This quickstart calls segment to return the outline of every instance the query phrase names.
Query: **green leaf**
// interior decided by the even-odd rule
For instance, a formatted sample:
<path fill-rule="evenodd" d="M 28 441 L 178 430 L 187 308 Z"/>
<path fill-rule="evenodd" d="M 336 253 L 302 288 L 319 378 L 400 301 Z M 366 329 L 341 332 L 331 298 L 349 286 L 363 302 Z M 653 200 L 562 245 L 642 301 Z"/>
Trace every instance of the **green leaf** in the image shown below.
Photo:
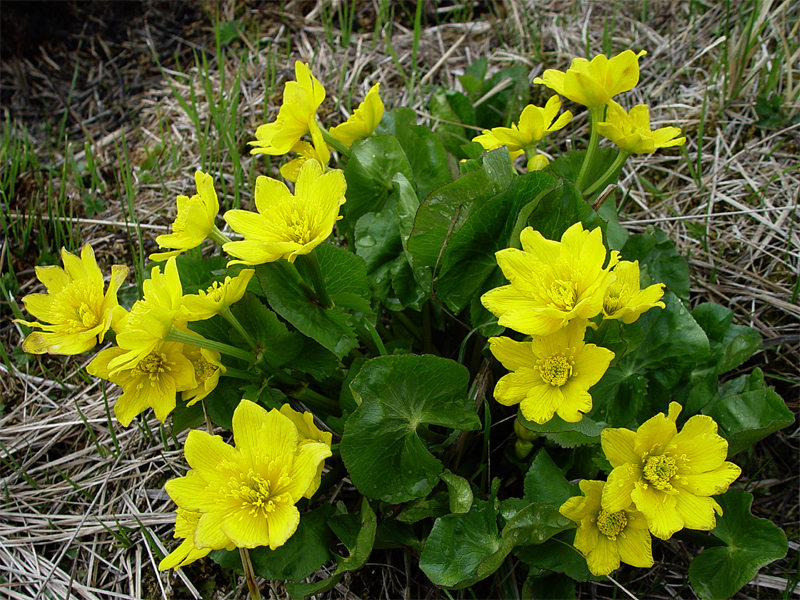
<path fill-rule="evenodd" d="M 445 482 L 448 488 L 449 496 L 449 507 L 451 513 L 465 513 L 469 511 L 473 501 L 473 494 L 469 483 L 466 479 L 454 474 L 447 469 L 438 476 Z"/>
<path fill-rule="evenodd" d="M 558 507 L 571 497 L 581 495 L 578 487 L 569 483 L 561 470 L 553 461 L 545 449 L 540 449 L 534 456 L 524 480 L 525 498 L 530 502 L 548 503 Z"/>
<path fill-rule="evenodd" d="M 348 557 L 337 559 L 338 564 L 337 572 L 357 570 L 363 566 L 371 554 L 375 539 L 377 527 L 377 518 L 367 499 L 363 497 L 361 507 L 361 523 L 354 541 L 347 547 L 350 553 Z"/>
<path fill-rule="evenodd" d="M 502 540 L 498 532 L 495 514 L 486 502 L 479 508 L 475 507 L 467 513 L 446 515 L 436 520 L 420 557 L 420 567 L 435 585 L 452 588 L 475 577 L 481 563 L 500 549 L 502 545 Z"/>
<path fill-rule="evenodd" d="M 459 158 L 466 158 L 461 149 L 461 145 L 469 142 L 474 130 L 468 130 L 461 125 L 475 125 L 475 115 L 472 103 L 468 98 L 458 91 L 439 88 L 433 93 L 428 104 L 428 109 L 433 116 L 441 120 L 437 123 L 436 131 L 447 151 Z"/>
<path fill-rule="evenodd" d="M 754 497 L 747 492 L 732 489 L 717 499 L 723 510 L 723 515 L 717 517 L 716 528 L 710 532 L 724 542 L 725 546 L 709 548 L 700 553 L 689 566 L 689 577 L 693 590 L 703 599 L 729 598 L 755 577 L 760 568 L 785 556 L 788 549 L 787 538 L 783 531 L 768 520 L 754 517 L 749 511 Z"/>
<path fill-rule="evenodd" d="M 336 306 L 328 310 L 311 301 L 291 274 L 288 265 L 269 263 L 256 267 L 256 276 L 272 309 L 306 335 L 312 338 L 340 358 L 358 345 L 352 317 L 343 309 Z M 338 295 L 350 294 L 368 301 L 370 293 L 366 277 L 366 270 L 362 260 L 344 249 L 325 243 L 314 250 L 319 261 L 324 282 L 329 295 L 334 298 Z M 303 264 L 298 259 L 297 266 L 301 276 L 306 272 Z"/>
<path fill-rule="evenodd" d="M 498 536 L 495 513 L 486 506 L 475 507 L 467 513 L 447 515 L 436 520 L 420 557 L 420 567 L 436 585 L 460 589 L 473 584 L 487 577 L 496 571 L 514 547 L 541 543 L 556 534 L 572 526 L 572 522 L 562 516 L 555 507 L 546 504 L 536 503 L 527 506 L 513 516 Z"/>
<path fill-rule="evenodd" d="M 204 416 L 202 403 L 198 402 L 187 408 L 186 403 L 178 396 L 176 400 L 176 407 L 172 414 L 170 434 L 174 437 L 187 429 L 198 428 L 204 425 Z"/>
<path fill-rule="evenodd" d="M 578 188 L 569 181 L 563 181 L 561 186 L 556 187 L 548 194 L 542 198 L 528 218 L 528 224 L 549 240 L 560 240 L 563 234 L 569 227 L 578 222 L 582 222 L 584 229 L 592 230 L 600 226 L 605 232 L 606 224 L 592 208 L 591 204 L 584 200 Z"/>
<path fill-rule="evenodd" d="M 640 264 L 640 269 L 644 274 L 643 279 L 649 279 L 648 285 L 654 283 L 666 283 L 666 288 L 682 300 L 688 302 L 689 296 L 689 270 L 687 260 L 676 251 L 674 243 L 663 231 L 649 226 L 647 232 L 643 234 L 631 235 L 622 249 L 621 255 L 624 260 L 633 261 L 638 260 Z"/>
<path fill-rule="evenodd" d="M 774 390 L 764 386 L 761 370 L 757 369 L 751 375 L 738 378 L 728 384 L 728 388 L 736 386 L 736 382 L 742 382 L 748 390 L 720 397 L 701 411 L 716 421 L 720 430 L 720 434 L 728 440 L 728 455 L 732 456 L 748 448 L 757 442 L 778 430 L 787 427 L 795 421 L 794 415 Z"/>
<path fill-rule="evenodd" d="M 373 299 L 392 308 L 391 304 L 397 304 L 396 310 L 403 308 L 397 300 L 393 298 L 392 279 L 394 271 L 406 261 L 401 241 L 397 213 L 393 202 L 389 201 L 380 213 L 373 212 L 363 215 L 355 225 L 355 253 L 364 260 L 368 279 L 372 290 Z"/>
<path fill-rule="evenodd" d="M 520 414 L 518 418 L 521 424 L 527 429 L 544 435 L 563 447 L 571 448 L 579 445 L 600 443 L 600 435 L 606 424 L 602 422 L 596 422 L 586 416 L 576 423 L 567 423 L 556 414 L 552 419 L 544 424 L 540 424 L 527 420 Z"/>
<path fill-rule="evenodd" d="M 327 523 L 334 511 L 332 506 L 326 503 L 314 510 L 301 516 L 297 529 L 284 545 L 272 550 L 267 546 L 250 549 L 249 554 L 256 574 L 267 579 L 277 579 L 285 581 L 299 581 L 307 577 L 332 558 L 329 548 L 332 543 L 332 535 Z M 238 549 L 233 551 L 217 550 L 210 554 L 211 558 L 221 566 L 243 572 L 239 551 Z"/>
<path fill-rule="evenodd" d="M 717 374 L 725 373 L 739 366 L 752 356 L 761 347 L 761 338 L 759 334 L 754 328 L 732 324 L 734 314 L 732 310 L 717 304 L 708 302 L 698 305 L 692 312 L 692 316 L 704 330 L 709 338 L 712 360 Z"/>
<path fill-rule="evenodd" d="M 200 259 L 191 257 L 184 253 L 177 256 L 176 261 L 184 294 L 193 294 L 200 290 L 205 290 L 216 281 L 224 281 L 226 270 L 227 258 L 223 256 L 217 256 Z M 161 271 L 164 271 L 163 265 Z"/>
<path fill-rule="evenodd" d="M 221 377 L 217 386 L 203 401 L 206 405 L 206 409 L 213 423 L 231 431 L 233 412 L 244 396 L 244 387 L 246 384 L 240 379 L 225 377 Z"/>
<path fill-rule="evenodd" d="M 560 574 L 551 573 L 547 574 L 529 577 L 526 583 L 530 591 L 530 595 L 526 596 L 523 587 L 523 597 L 538 598 L 547 598 L 553 600 L 572 600 L 576 598 L 576 589 L 575 582 L 570 578 Z"/>
<path fill-rule="evenodd" d="M 539 545 L 533 545 L 518 547 L 514 550 L 514 555 L 527 564 L 542 569 L 559 573 L 563 573 L 577 581 L 601 580 L 605 578 L 595 577 L 589 572 L 587 562 L 580 552 L 574 548 L 573 543 L 576 530 L 565 530 Z"/>
<path fill-rule="evenodd" d="M 522 65 L 515 65 L 499 70 L 489 78 L 484 80 L 481 92 L 481 97 L 486 97 L 485 101 L 478 105 L 475 110 L 475 124 L 484 129 L 490 129 L 494 127 L 510 127 L 512 122 L 518 122 L 521 112 L 530 101 L 530 80 L 528 76 L 529 69 Z"/>
<path fill-rule="evenodd" d="M 382 356 L 366 362 L 350 385 L 354 397 L 360 404 L 357 410 L 348 418 L 340 446 L 341 454 L 352 481 L 362 494 L 394 504 L 425 496 L 430 492 L 443 468 L 442 463 L 432 455 L 417 432 L 426 425 L 436 425 L 461 430 L 477 429 L 480 423 L 467 394 L 469 374 L 466 368 L 450 360 L 426 354 L 422 356 Z"/>
<path fill-rule="evenodd" d="M 374 136 L 353 143 L 350 157 L 345 168 L 345 175 L 347 183 L 346 203 L 342 206 L 343 218 L 337 226 L 348 232 L 352 232 L 356 222 L 367 212 L 380 212 L 392 190 L 392 179 L 396 173 L 402 173 L 408 180 L 413 181 L 412 169 L 397 139 L 393 136 Z"/>
<path fill-rule="evenodd" d="M 405 523 L 412 524 L 427 518 L 432 517 L 436 518 L 447 514 L 450 506 L 449 493 L 441 491 L 432 494 L 424 498 L 419 498 L 406 504 L 403 511 L 397 516 L 397 520 Z"/>
<path fill-rule="evenodd" d="M 280 321 L 275 313 L 267 308 L 255 294 L 246 293 L 241 300 L 231 307 L 232 312 L 239 322 L 243 324 L 252 338 L 259 347 L 259 358 L 263 360 L 276 369 L 292 361 L 299 353 L 303 347 L 305 338 L 297 332 L 291 331 Z"/>
<path fill-rule="evenodd" d="M 407 241 L 407 248 L 412 258 L 415 270 L 424 267 L 435 268 L 446 241 L 460 230 L 471 214 L 493 196 L 507 189 L 515 176 L 505 147 L 487 153 L 484 157 L 481 169 L 463 175 L 452 182 L 433 191 L 419 206 L 414 223 L 414 227 Z"/>
<path fill-rule="evenodd" d="M 610 425 L 616 427 L 635 427 L 639 425 L 638 416 L 642 411 L 647 397 L 648 380 L 645 374 L 618 366 L 608 368 L 601 381 L 591 388 L 592 398 L 603 398 L 602 404 L 597 403 L 591 414 L 596 418 L 600 416 Z"/>
<path fill-rule="evenodd" d="M 447 153 L 438 136 L 428 128 L 416 124 L 416 112 L 406 107 L 400 107 L 392 111 L 390 119 L 385 113 L 381 123 L 382 127 L 381 131 L 395 136 L 399 142 L 411 167 L 418 197 L 424 198 L 435 188 L 448 183 L 452 180 L 448 163 Z"/>
<path fill-rule="evenodd" d="M 460 313 L 479 292 L 483 284 L 498 267 L 495 254 L 499 250 L 513 246 L 519 247 L 519 231 L 516 226 L 520 212 L 534 210 L 541 198 L 560 183 L 552 176 L 541 172 L 533 172 L 515 178 L 507 190 L 491 198 L 473 212 L 457 233 L 452 235 L 442 255 L 435 285 L 437 296 L 454 313 Z"/>

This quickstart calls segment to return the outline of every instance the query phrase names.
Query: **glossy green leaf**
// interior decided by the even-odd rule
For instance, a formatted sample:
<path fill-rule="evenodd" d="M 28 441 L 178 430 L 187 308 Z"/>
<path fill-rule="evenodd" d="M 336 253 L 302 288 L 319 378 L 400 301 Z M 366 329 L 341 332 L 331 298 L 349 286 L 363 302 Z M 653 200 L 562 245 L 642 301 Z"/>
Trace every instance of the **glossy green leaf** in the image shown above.
<path fill-rule="evenodd" d="M 457 233 L 467 221 L 472 213 L 492 197 L 508 188 L 515 176 L 505 148 L 500 148 L 485 154 L 481 169 L 463 175 L 452 182 L 435 190 L 419 205 L 414 225 L 407 242 L 407 248 L 413 260 L 412 265 L 416 269 L 427 266 L 432 269 L 436 266 L 447 240 Z"/>
<path fill-rule="evenodd" d="M 345 175 L 347 182 L 346 202 L 342 207 L 343 219 L 338 226 L 350 233 L 357 222 L 367 212 L 380 212 L 392 190 L 392 179 L 396 173 L 402 173 L 408 180 L 413 181 L 412 169 L 397 139 L 393 136 L 374 136 L 363 140 L 355 141 L 351 148 L 351 155 L 345 168 Z"/>
<path fill-rule="evenodd" d="M 579 445 L 600 443 L 600 435 L 606 424 L 602 422 L 597 422 L 586 416 L 576 423 L 568 423 L 555 414 L 549 422 L 541 424 L 526 420 L 520 413 L 518 419 L 523 426 L 531 431 L 542 434 L 563 447 L 571 448 Z"/>
<path fill-rule="evenodd" d="M 184 294 L 193 294 L 200 290 L 205 290 L 216 281 L 223 281 L 227 272 L 227 258 L 223 256 L 215 256 L 201 259 L 192 257 L 185 254 L 181 254 L 176 257 L 176 264 L 179 273 Z M 165 263 L 155 263 L 160 265 L 163 274 Z M 239 267 L 231 271 L 239 271 Z"/>
<path fill-rule="evenodd" d="M 548 503 L 559 507 L 570 497 L 581 495 L 578 487 L 568 482 L 562 471 L 553 461 L 545 449 L 541 449 L 535 454 L 524 480 L 525 497 L 529 502 Z"/>
<path fill-rule="evenodd" d="M 466 128 L 462 125 L 475 125 L 475 113 L 471 101 L 459 91 L 438 88 L 431 97 L 428 104 L 428 109 L 433 116 L 441 120 L 437 123 L 436 132 L 447 151 L 459 158 L 466 158 L 461 151 L 461 145 L 470 141 L 474 130 Z"/>
<path fill-rule="evenodd" d="M 326 310 L 307 297 L 285 264 L 267 263 L 256 268 L 256 276 L 272 309 L 306 335 L 312 338 L 340 358 L 358 345 L 351 315 L 338 305 Z M 367 302 L 370 295 L 364 263 L 360 258 L 343 249 L 330 244 L 322 244 L 315 249 L 328 294 L 332 297 L 349 294 Z M 295 262 L 302 276 L 305 270 L 302 260 Z"/>
<path fill-rule="evenodd" d="M 469 511 L 473 501 L 473 494 L 469 483 L 466 479 L 454 474 L 447 469 L 438 476 L 445 482 L 448 488 L 449 498 L 449 507 L 451 513 L 465 513 Z"/>
<path fill-rule="evenodd" d="M 643 234 L 631 235 L 621 251 L 621 258 L 628 261 L 639 261 L 640 269 L 643 273 L 644 285 L 649 285 L 653 283 L 666 283 L 666 288 L 682 300 L 689 301 L 689 272 L 688 261 L 676 251 L 674 243 L 663 231 L 649 226 L 647 232 Z"/>
<path fill-rule="evenodd" d="M 305 338 L 299 332 L 289 331 L 286 325 L 280 321 L 275 313 L 267 308 L 255 294 L 246 293 L 241 300 L 232 306 L 231 310 L 234 315 L 245 327 L 253 340 L 259 348 L 258 357 L 274 369 L 285 365 L 294 359 L 300 352 L 303 347 Z"/>
<path fill-rule="evenodd" d="M 530 80 L 528 76 L 529 69 L 522 65 L 514 65 L 499 70 L 483 81 L 481 97 L 486 99 L 476 107 L 475 112 L 476 125 L 483 129 L 490 129 L 494 127 L 510 127 L 512 122 L 518 122 L 521 112 L 530 101 Z"/>
<path fill-rule="evenodd" d="M 692 312 L 692 316 L 705 331 L 709 339 L 712 360 L 717 374 L 725 373 L 739 366 L 753 355 L 761 347 L 761 337 L 754 328 L 733 324 L 734 311 L 717 304 L 708 302 L 698 305 Z"/>
<path fill-rule="evenodd" d="M 765 386 L 760 369 L 755 369 L 753 373 L 728 383 L 727 390 L 738 389 L 742 391 L 721 396 L 701 411 L 716 421 L 719 427 L 720 434 L 728 440 L 729 446 L 728 455 L 732 456 L 748 448 L 757 442 L 778 430 L 791 425 L 795 419 L 794 415 L 775 391 Z M 724 387 L 721 394 L 726 394 Z"/>
<path fill-rule="evenodd" d="M 268 545 L 250 549 L 249 554 L 256 574 L 267 579 L 277 579 L 287 581 L 299 581 L 307 577 L 333 557 L 329 549 L 332 543 L 332 535 L 327 523 L 333 512 L 333 507 L 329 504 L 324 504 L 318 508 L 301 516 L 297 529 L 284 545 L 271 551 Z M 213 551 L 209 556 L 221 566 L 243 572 L 239 550 L 232 551 L 220 550 Z"/>
<path fill-rule="evenodd" d="M 509 188 L 488 200 L 474 211 L 456 233 L 452 234 L 441 257 L 435 284 L 438 299 L 446 304 L 451 311 L 457 314 L 467 306 L 494 270 L 498 269 L 495 252 L 512 246 L 519 247 L 519 232 L 523 227 L 516 227 L 519 214 L 524 209 L 530 214 L 542 197 L 561 183 L 552 176 L 541 172 L 533 172 L 515 178 Z"/>
<path fill-rule="evenodd" d="M 448 514 L 450 506 L 449 492 L 440 491 L 423 498 L 419 498 L 406 504 L 403 511 L 396 518 L 403 523 L 412 524 L 430 517 L 436 518 Z"/>
<path fill-rule="evenodd" d="M 395 504 L 424 496 L 430 492 L 443 468 L 442 463 L 432 455 L 418 431 L 429 424 L 462 430 L 476 429 L 480 425 L 474 406 L 467 398 L 468 370 L 453 361 L 430 355 L 420 356 L 382 356 L 366 362 L 349 386 L 360 406 L 348 419 L 340 446 L 342 456 L 353 483 L 363 494 Z"/>
<path fill-rule="evenodd" d="M 573 543 L 576 530 L 570 529 L 559 533 L 539 545 L 531 545 L 515 548 L 513 554 L 525 563 L 537 568 L 564 574 L 577 581 L 599 580 L 603 579 L 592 575 L 589 571 L 586 561 L 579 551 L 574 548 Z"/>
<path fill-rule="evenodd" d="M 496 571 L 514 547 L 541 543 L 556 534 L 572 526 L 571 522 L 560 514 L 556 508 L 546 504 L 537 503 L 528 505 L 513 516 L 498 535 L 495 513 L 485 505 L 473 507 L 468 513 L 447 515 L 436 520 L 420 558 L 420 567 L 436 585 L 459 589 L 473 584 L 489 576 Z"/>
<path fill-rule="evenodd" d="M 452 179 L 448 163 L 447 152 L 440 139 L 430 128 L 416 124 L 417 113 L 408 107 L 399 107 L 390 113 L 389 119 L 385 113 L 381 123 L 381 132 L 393 135 L 399 142 L 411 167 L 418 197 L 424 198 L 435 188 L 449 183 Z"/>
<path fill-rule="evenodd" d="M 729 598 L 747 583 L 753 579 L 760 568 L 785 556 L 788 549 L 787 539 L 784 532 L 768 520 L 754 517 L 749 510 L 753 500 L 752 494 L 739 490 L 731 489 L 723 496 L 716 498 L 723 510 L 723 516 L 717 516 L 717 526 L 711 533 L 727 545 L 706 549 L 695 558 L 689 569 L 689 577 L 693 590 L 703 599 Z"/>

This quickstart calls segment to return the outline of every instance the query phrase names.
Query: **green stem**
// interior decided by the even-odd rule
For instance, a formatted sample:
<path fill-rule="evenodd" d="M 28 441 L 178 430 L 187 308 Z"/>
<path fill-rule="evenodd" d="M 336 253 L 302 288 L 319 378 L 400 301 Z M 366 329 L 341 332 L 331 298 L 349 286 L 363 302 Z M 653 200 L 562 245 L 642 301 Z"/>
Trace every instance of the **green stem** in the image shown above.
<path fill-rule="evenodd" d="M 597 125 L 603 118 L 606 105 L 598 107 L 594 107 L 590 109 L 590 136 L 589 145 L 576 183 L 577 187 L 582 189 L 584 187 L 589 168 L 594 159 L 594 156 L 599 145 L 600 134 Z"/>
<path fill-rule="evenodd" d="M 234 328 L 245 340 L 253 352 L 257 352 L 258 349 L 256 344 L 249 334 L 233 314 L 229 307 L 218 313 L 231 324 Z"/>
<path fill-rule="evenodd" d="M 243 548 L 239 548 L 240 555 L 251 600 L 261 600 L 261 596 L 258 588 L 252 563 L 247 548 Z"/>
<path fill-rule="evenodd" d="M 331 414 L 341 414 L 340 408 L 338 402 L 331 399 L 308 388 L 306 384 L 298 380 L 282 371 L 277 371 L 271 377 L 271 382 L 283 385 L 295 389 L 285 390 L 286 394 L 306 404 L 311 408 L 316 408 L 321 409 Z"/>
<path fill-rule="evenodd" d="M 326 290 L 319 262 L 314 251 L 303 256 L 305 263 L 308 268 L 317 297 L 322 308 L 327 309 L 332 308 L 333 304 Z"/>
<path fill-rule="evenodd" d="M 248 371 L 241 370 L 226 366 L 225 369 L 226 369 L 225 373 L 220 374 L 223 376 L 246 380 L 253 382 L 258 382 L 262 381 L 262 378 Z"/>
<path fill-rule="evenodd" d="M 612 165 L 608 168 L 604 174 L 583 192 L 584 197 L 590 197 L 599 190 L 604 189 L 609 184 L 615 173 L 623 167 L 630 154 L 623 151 L 620 151 Z"/>
<path fill-rule="evenodd" d="M 349 158 L 350 156 L 350 149 L 326 130 L 325 128 L 320 125 L 319 128 L 322 134 L 323 139 L 326 144 L 338 152 L 342 155 Z"/>
<path fill-rule="evenodd" d="M 208 349 L 252 363 L 255 359 L 254 355 L 249 352 L 240 349 L 226 344 L 181 331 L 172 327 L 165 339 L 169 341 L 193 345 Z"/>
<path fill-rule="evenodd" d="M 221 245 L 232 241 L 220 231 L 215 224 L 212 229 L 208 234 L 208 238 L 216 242 Z"/>
<path fill-rule="evenodd" d="M 384 356 L 389 354 L 378 333 L 375 327 L 366 319 L 366 318 L 362 318 L 362 322 L 364 326 L 367 330 L 373 341 L 380 355 Z"/>

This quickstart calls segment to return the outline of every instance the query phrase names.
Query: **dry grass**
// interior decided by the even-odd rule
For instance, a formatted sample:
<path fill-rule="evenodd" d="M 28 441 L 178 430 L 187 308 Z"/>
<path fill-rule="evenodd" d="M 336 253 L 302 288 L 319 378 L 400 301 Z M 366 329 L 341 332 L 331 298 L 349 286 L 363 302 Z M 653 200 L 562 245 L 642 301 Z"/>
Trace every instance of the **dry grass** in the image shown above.
<path fill-rule="evenodd" d="M 760 366 L 796 414 L 799 408 L 800 308 L 797 301 L 800 248 L 798 221 L 800 123 L 790 124 L 800 110 L 800 59 L 789 45 L 800 21 L 800 5 L 761 1 L 763 32 L 749 45 L 740 18 L 724 40 L 726 7 L 721 3 L 504 0 L 471 21 L 428 27 L 423 31 L 417 56 L 422 88 L 409 88 L 381 39 L 372 40 L 378 1 L 358 2 L 357 21 L 366 33 L 354 33 L 346 50 L 327 39 L 339 33 L 324 26 L 322 3 L 290 0 L 280 16 L 277 3 L 190 5 L 147 3 L 142 14 L 128 16 L 126 35 L 87 21 L 81 34 L 23 56 L 5 54 L 2 67 L 5 116 L 26 123 L 45 162 L 65 161 L 60 151 L 49 152 L 43 112 L 55 121 L 66 115 L 66 132 L 76 154 L 88 140 L 105 184 L 106 211 L 92 219 L 72 219 L 81 239 L 93 242 L 103 263 L 132 262 L 131 245 L 136 238 L 123 207 L 119 163 L 123 139 L 132 162 L 135 217 L 148 240 L 172 221 L 175 195 L 190 190 L 193 170 L 202 166 L 217 176 L 223 205 L 231 206 L 235 182 L 231 157 L 222 151 L 201 163 L 201 147 L 207 141 L 177 101 L 202 89 L 202 68 L 177 69 L 174 54 L 185 68 L 193 50 L 209 52 L 208 77 L 216 94 L 230 95 L 219 83 L 241 76 L 236 144 L 242 149 L 260 123 L 275 116 L 282 88 L 295 59 L 310 60 L 329 93 L 321 114 L 333 123 L 378 80 L 387 106 L 411 105 L 423 117 L 430 84 L 459 88 L 457 77 L 476 57 L 487 56 L 491 70 L 518 63 L 529 65 L 532 79 L 546 67 L 565 68 L 572 57 L 602 51 L 607 40 L 615 52 L 628 47 L 647 50 L 634 102 L 650 104 L 654 123 L 680 125 L 688 139 L 685 154 L 674 152 L 629 161 L 621 181 L 622 221 L 634 232 L 653 224 L 665 230 L 691 262 L 693 301 L 713 300 L 735 311 L 737 322 L 755 327 L 765 339 L 763 349 L 746 367 Z M 108 415 L 118 390 L 80 376 L 87 358 L 37 359 L 11 370 L 0 365 L 3 412 L 0 418 L 0 492 L 0 598 L 199 598 L 216 577 L 217 597 L 244 597 L 246 589 L 221 577 L 213 568 L 193 566 L 178 575 L 158 573 L 154 545 L 160 552 L 171 535 L 172 504 L 163 492 L 163 482 L 183 470 L 182 439 L 172 440 L 152 417 L 123 430 Z M 798 557 L 798 430 L 778 433 L 755 449 L 742 484 L 759 492 L 753 509 L 775 521 L 790 534 L 790 556 Z M 361 576 L 344 580 L 331 594 L 335 597 L 441 597 L 407 564 L 376 551 Z M 659 566 L 639 583 L 633 570 L 617 574 L 657 597 L 687 597 L 686 570 L 692 551 L 672 540 L 659 546 Z M 782 64 L 776 88 L 784 94 L 787 122 L 771 128 L 757 126 L 756 97 L 764 85 L 763 73 Z M 257 28 L 218 64 L 209 19 L 217 12 L 222 21 L 236 18 Z M 743 590 L 741 597 L 779 597 L 798 569 L 785 560 Z M 31 268 L 37 248 L 20 248 L 4 238 L 1 256 L 12 255 L 22 295 L 39 289 Z M 399 63 L 410 73 L 414 31 L 400 19 L 392 26 L 391 43 Z M 241 202 L 248 207 L 255 173 L 266 174 L 265 162 L 242 152 Z M 7 353 L 19 345 L 22 336 L 4 308 L 0 332 Z M 626 595 L 610 583 L 581 591 L 603 597 Z M 202 92 L 197 98 L 197 115 L 204 124 L 213 112 Z M 6 206 L 22 220 L 28 206 L 21 194 Z M 577 140 L 586 135 L 585 118 L 577 118 L 569 135 Z M 107 26 L 109 10 L 83 7 Z M 156 176 L 143 166 L 154 153 L 160 160 Z M 152 48 L 167 69 L 165 80 L 154 66 Z M 264 89 L 274 70 L 276 85 Z M 545 92 L 534 88 L 534 99 L 541 100 Z M 69 93 L 74 69 L 78 83 Z M 260 53 L 248 51 L 258 41 Z"/>

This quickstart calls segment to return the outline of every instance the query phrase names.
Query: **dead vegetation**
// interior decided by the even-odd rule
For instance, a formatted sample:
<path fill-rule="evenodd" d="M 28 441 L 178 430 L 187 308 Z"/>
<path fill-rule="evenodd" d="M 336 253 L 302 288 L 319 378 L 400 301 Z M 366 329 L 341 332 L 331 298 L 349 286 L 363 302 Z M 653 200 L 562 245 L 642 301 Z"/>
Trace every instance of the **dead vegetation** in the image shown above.
<path fill-rule="evenodd" d="M 75 210 L 67 220 L 77 239 L 93 242 L 101 262 L 133 264 L 138 228 L 146 244 L 172 221 L 175 195 L 186 192 L 198 167 L 215 174 L 224 208 L 249 204 L 255 175 L 269 173 L 263 157 L 250 157 L 246 144 L 259 124 L 274 117 L 294 59 L 309 60 L 328 91 L 322 118 L 335 122 L 378 81 L 387 107 L 410 105 L 423 119 L 432 85 L 459 88 L 458 75 L 476 58 L 487 56 L 491 71 L 514 63 L 529 66 L 531 80 L 546 67 L 565 68 L 572 56 L 646 48 L 641 82 L 626 102 L 649 104 L 654 123 L 679 125 L 688 139 L 684 153 L 674 151 L 629 161 L 620 185 L 621 221 L 634 232 L 655 224 L 668 233 L 691 263 L 693 301 L 712 300 L 735 311 L 737 322 L 755 327 L 764 339 L 762 351 L 744 367 L 760 367 L 796 414 L 800 387 L 800 277 L 800 169 L 800 52 L 796 47 L 800 8 L 796 3 L 761 0 L 739 18 L 729 19 L 737 4 L 672 1 L 508 0 L 479 4 L 459 22 L 435 3 L 426 3 L 426 24 L 414 52 L 413 3 L 395 3 L 393 23 L 380 22 L 380 1 L 356 1 L 355 27 L 345 48 L 332 0 L 280 4 L 268 2 L 153 2 L 118 9 L 101 2 L 71 5 L 61 31 L 35 45 L 3 46 L 1 95 L 5 122 L 27 132 L 47 179 L 63 190 Z M 184 470 L 181 439 L 173 439 L 152 416 L 123 430 L 109 415 L 117 390 L 81 375 L 88 358 L 22 360 L 16 351 L 22 337 L 6 302 L 2 305 L 0 332 L 8 359 L 0 367 L 3 410 L 0 414 L 0 595 L 10 598 L 232 598 L 246 595 L 244 584 L 227 578 L 213 565 L 193 565 L 179 574 L 159 573 L 154 548 L 164 552 L 172 534 L 173 506 L 163 491 L 163 482 Z M 798 433 L 797 429 L 776 433 L 742 458 L 747 476 L 737 483 L 757 495 L 753 511 L 783 527 L 790 539 L 790 553 L 740 593 L 740 598 L 796 595 L 798 543 Z M 444 597 L 406 562 L 376 550 L 363 572 L 337 586 L 330 597 Z M 685 574 L 694 550 L 680 541 L 659 544 L 657 568 L 630 584 L 649 597 L 690 597 Z M 28 246 L 4 237 L 0 254 L 3 276 L 17 281 L 16 299 L 39 288 L 32 269 L 42 249 L 32 236 Z M 11 219 L 46 231 L 54 224 L 35 207 L 46 195 L 32 171 L 18 174 L 15 196 L 1 199 Z M 97 165 L 103 211 L 88 217 L 75 182 L 56 178 L 60 166 L 85 159 L 89 151 Z M 229 143 L 220 141 L 213 109 L 232 102 L 237 76 L 239 84 Z M 232 22 L 240 28 L 220 53 L 215 50 L 214 23 Z M 587 124 L 580 116 L 569 134 L 553 143 L 580 146 Z M 622 593 L 610 583 L 580 588 L 582 596 L 609 597 Z M 409 86 L 405 78 L 417 68 L 419 86 Z M 11 12 L 3 2 L 3 38 Z M 51 139 L 62 119 L 64 139 Z M 532 85 L 533 100 L 540 101 L 545 92 Z M 636 575 L 624 570 L 614 579 L 626 581 Z M 206 67 L 194 61 L 205 53 Z"/>

